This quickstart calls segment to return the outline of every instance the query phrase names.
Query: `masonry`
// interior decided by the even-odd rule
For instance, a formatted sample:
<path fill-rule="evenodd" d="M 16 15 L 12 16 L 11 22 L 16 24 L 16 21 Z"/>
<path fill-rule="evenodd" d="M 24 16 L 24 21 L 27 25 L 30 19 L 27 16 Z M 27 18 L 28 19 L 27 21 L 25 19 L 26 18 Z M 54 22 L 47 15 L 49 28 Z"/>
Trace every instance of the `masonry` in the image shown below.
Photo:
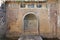
<path fill-rule="evenodd" d="M 5 36 L 10 38 L 12 38 L 12 37 L 19 37 L 23 35 L 41 35 L 42 37 L 53 38 L 53 37 L 57 37 L 58 38 L 60 37 L 60 27 L 59 27 L 59 22 L 58 22 L 59 20 L 60 15 L 58 15 L 59 14 L 59 11 L 60 9 L 59 9 L 59 1 L 56 0 L 40 1 L 39 2 L 37 1 L 37 2 L 36 1 L 7 1 L 5 2 L 5 10 L 6 12 L 4 13 L 6 18 L 6 35 Z M 58 24 L 57 24 L 58 23 Z"/>

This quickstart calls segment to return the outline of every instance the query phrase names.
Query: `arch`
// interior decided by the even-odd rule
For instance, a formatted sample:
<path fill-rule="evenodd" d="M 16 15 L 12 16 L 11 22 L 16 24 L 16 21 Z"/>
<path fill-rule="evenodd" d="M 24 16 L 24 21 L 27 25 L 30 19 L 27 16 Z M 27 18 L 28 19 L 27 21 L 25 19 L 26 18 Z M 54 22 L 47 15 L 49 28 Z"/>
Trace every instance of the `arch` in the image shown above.
<path fill-rule="evenodd" d="M 29 14 L 31 14 L 35 15 L 37 19 L 38 19 L 37 15 L 33 12 L 30 12 L 26 13 L 23 17 L 23 21 L 25 17 L 25 16 Z"/>
<path fill-rule="evenodd" d="M 38 19 L 37 18 L 34 14 L 27 14 L 25 17 L 28 19 L 23 18 L 26 20 Z"/>
<path fill-rule="evenodd" d="M 38 21 L 37 16 L 33 13 L 29 13 L 25 15 L 24 16 L 24 20 L 23 18 L 24 22 L 23 20 L 24 28 L 24 33 L 25 33 L 29 32 L 31 35 L 35 33 L 35 34 L 38 33 Z M 34 30 L 36 31 L 31 31 Z"/>

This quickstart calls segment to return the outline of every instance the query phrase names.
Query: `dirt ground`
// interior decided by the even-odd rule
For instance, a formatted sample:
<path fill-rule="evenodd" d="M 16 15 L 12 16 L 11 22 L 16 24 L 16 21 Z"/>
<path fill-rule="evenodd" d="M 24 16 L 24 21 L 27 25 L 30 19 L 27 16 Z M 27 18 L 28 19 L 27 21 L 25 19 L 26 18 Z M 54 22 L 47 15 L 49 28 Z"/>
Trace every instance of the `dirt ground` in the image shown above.
<path fill-rule="evenodd" d="M 25 36 L 25 37 L 19 37 L 22 38 L 22 40 L 40 40 L 41 37 L 40 36 Z M 0 40 L 18 40 L 18 38 L 16 39 L 16 38 L 13 38 L 13 39 L 10 38 L 6 38 L 4 37 L 4 38 L 0 38 Z M 60 40 L 56 38 L 42 38 L 43 40 Z M 21 40 L 21 39 L 20 39 Z"/>
<path fill-rule="evenodd" d="M 60 39 L 54 38 L 43 38 L 43 40 L 58 40 Z"/>

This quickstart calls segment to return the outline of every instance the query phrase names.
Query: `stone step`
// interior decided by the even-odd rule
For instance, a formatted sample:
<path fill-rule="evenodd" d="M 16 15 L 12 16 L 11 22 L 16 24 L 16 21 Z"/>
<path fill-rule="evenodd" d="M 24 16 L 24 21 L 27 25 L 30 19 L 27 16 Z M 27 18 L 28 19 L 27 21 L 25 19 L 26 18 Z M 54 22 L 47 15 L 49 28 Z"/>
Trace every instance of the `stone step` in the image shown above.
<path fill-rule="evenodd" d="M 21 37 L 17 40 L 44 40 L 40 37 L 42 36 L 24 36 L 22 37 Z"/>

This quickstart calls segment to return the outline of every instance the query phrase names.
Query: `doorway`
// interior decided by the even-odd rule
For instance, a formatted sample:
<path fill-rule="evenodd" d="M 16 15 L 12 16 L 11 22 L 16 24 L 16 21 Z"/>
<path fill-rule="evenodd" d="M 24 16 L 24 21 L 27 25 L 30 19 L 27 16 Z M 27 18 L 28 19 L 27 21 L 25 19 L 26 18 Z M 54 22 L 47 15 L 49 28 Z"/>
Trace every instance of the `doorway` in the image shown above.
<path fill-rule="evenodd" d="M 25 14 L 24 21 L 24 33 L 28 35 L 38 34 L 38 22 L 37 17 L 33 14 L 27 14 L 26 16 Z"/>

